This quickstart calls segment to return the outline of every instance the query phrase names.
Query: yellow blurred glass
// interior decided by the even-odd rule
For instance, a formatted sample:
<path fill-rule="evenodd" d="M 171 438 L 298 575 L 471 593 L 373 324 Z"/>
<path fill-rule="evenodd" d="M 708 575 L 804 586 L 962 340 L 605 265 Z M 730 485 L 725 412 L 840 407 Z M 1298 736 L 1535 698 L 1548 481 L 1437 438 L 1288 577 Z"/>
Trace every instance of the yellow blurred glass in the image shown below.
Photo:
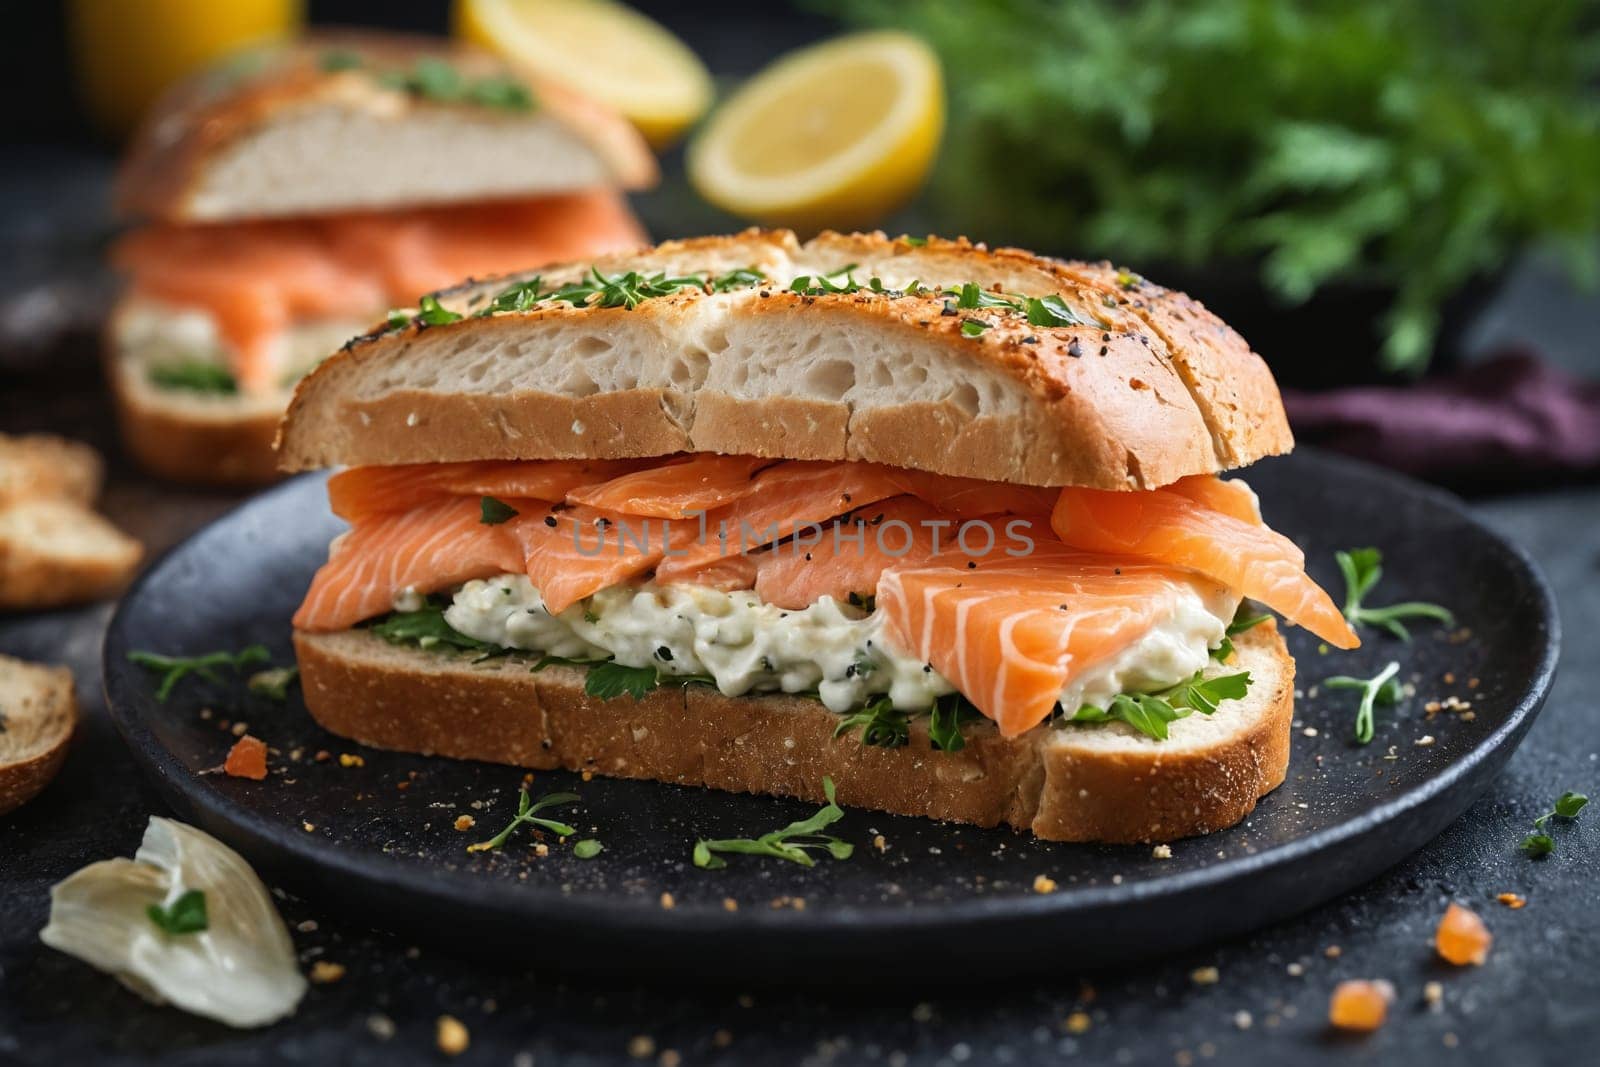
<path fill-rule="evenodd" d="M 161 91 L 183 76 L 245 46 L 288 37 L 298 32 L 304 20 L 304 0 L 70 0 L 67 12 L 70 43 L 79 88 L 93 120 L 109 133 L 128 133 Z"/>

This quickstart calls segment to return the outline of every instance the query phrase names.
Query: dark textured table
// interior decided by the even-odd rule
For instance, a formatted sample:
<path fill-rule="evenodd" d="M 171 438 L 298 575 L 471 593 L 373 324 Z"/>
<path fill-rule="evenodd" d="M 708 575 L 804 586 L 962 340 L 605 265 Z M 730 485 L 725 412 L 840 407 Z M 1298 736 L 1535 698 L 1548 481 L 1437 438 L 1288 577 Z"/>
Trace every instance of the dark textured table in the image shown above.
<path fill-rule="evenodd" d="M 1479 513 L 1532 553 L 1558 591 L 1568 647 L 1554 693 L 1527 741 L 1489 793 L 1434 843 L 1378 880 L 1296 920 L 1210 949 L 1115 973 L 1075 974 L 1023 985 L 886 989 L 837 995 L 729 988 L 697 992 L 693 980 L 737 973 L 740 961 L 721 957 L 714 942 L 683 962 L 684 983 L 668 990 L 574 981 L 509 960 L 497 969 L 406 944 L 301 900 L 280 901 L 303 959 L 342 963 L 343 980 L 313 987 L 294 1019 L 261 1032 L 240 1032 L 145 1004 L 107 977 L 38 943 L 50 885 L 92 860 L 131 855 L 159 799 L 135 772 L 101 705 L 96 660 L 108 607 L 0 621 L 0 652 L 72 663 L 87 714 L 64 773 L 37 801 L 0 820 L 0 1063 L 435 1063 L 434 1020 L 447 1012 L 467 1025 L 472 1063 L 741 1062 L 1024 1063 L 1048 1060 L 1155 1064 L 1377 1062 L 1518 1064 L 1595 1062 L 1600 1032 L 1600 936 L 1595 923 L 1600 814 L 1560 828 L 1558 852 L 1535 862 L 1516 850 L 1532 819 L 1566 788 L 1600 794 L 1600 739 L 1593 724 L 1600 683 L 1600 490 L 1581 487 L 1477 501 Z M 70 327 L 82 310 L 29 287 L 53 276 L 94 295 L 99 282 L 73 273 L 91 239 L 82 218 L 103 191 L 104 165 L 73 153 L 23 153 L 0 182 L 7 213 L 0 222 L 0 355 L 11 371 L 0 379 L 0 430 L 57 429 L 114 450 L 107 510 L 155 551 L 227 508 L 236 498 L 154 485 L 120 465 L 90 351 L 81 343 L 29 353 L 25 323 Z M 1485 313 L 1476 341 L 1531 340 L 1558 361 L 1600 374 L 1600 308 L 1549 283 L 1536 262 L 1513 277 L 1510 295 Z M 1331 1035 L 1325 1025 L 1328 993 L 1346 977 L 1387 977 L 1400 992 L 1387 1027 L 1364 1040 Z M 1487 966 L 1455 970 L 1436 961 L 1429 946 L 1433 927 L 1450 899 L 1484 914 L 1497 938 Z M 646 207 L 659 232 L 670 232 L 671 195 Z M 1528 906 L 1514 912 L 1494 902 L 1502 891 L 1526 896 Z M 1428 1007 L 1422 990 L 1440 982 L 1443 1001 Z"/>

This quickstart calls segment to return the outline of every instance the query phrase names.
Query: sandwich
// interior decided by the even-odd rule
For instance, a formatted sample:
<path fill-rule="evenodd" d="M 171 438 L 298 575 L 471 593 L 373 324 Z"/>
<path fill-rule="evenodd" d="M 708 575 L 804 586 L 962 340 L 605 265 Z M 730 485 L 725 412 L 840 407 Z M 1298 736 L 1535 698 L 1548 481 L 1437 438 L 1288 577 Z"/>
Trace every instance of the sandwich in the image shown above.
<path fill-rule="evenodd" d="M 117 206 L 122 216 L 145 221 L 116 244 L 111 257 L 129 283 L 107 326 L 108 371 L 127 448 L 152 472 L 175 480 L 217 484 L 255 484 L 276 478 L 271 441 L 294 383 L 315 361 L 393 307 L 413 305 L 421 295 L 469 276 L 502 273 L 537 261 L 587 257 L 639 247 L 646 240 L 619 191 L 654 184 L 656 163 L 637 133 L 619 115 L 477 51 L 405 36 L 345 34 L 244 54 L 173 89 L 148 117 L 118 177 Z"/>
<path fill-rule="evenodd" d="M 1124 270 L 945 239 L 747 231 L 462 285 L 352 341 L 299 383 L 276 442 L 286 470 L 345 466 L 327 482 L 331 510 L 347 522 L 292 622 L 306 705 L 328 731 L 381 748 L 822 801 L 826 777 L 846 805 L 988 826 L 1008 824 L 1049 840 L 1160 842 L 1233 825 L 1286 776 L 1295 666 L 1270 611 L 1343 649 L 1358 640 L 1291 542 L 1268 527 L 1246 482 L 1220 474 L 1293 447 L 1277 388 L 1263 360 L 1200 304 Z"/>

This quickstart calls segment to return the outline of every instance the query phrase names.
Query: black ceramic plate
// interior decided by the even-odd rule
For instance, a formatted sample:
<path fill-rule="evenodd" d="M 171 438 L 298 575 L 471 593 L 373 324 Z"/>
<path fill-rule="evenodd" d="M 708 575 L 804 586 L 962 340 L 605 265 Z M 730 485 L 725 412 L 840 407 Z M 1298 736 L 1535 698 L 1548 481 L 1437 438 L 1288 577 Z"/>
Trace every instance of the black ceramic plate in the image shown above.
<path fill-rule="evenodd" d="M 1263 463 L 1248 472 L 1272 524 L 1306 549 L 1313 575 L 1332 591 L 1342 589 L 1332 555 L 1337 547 L 1380 545 L 1388 566 L 1373 603 L 1426 598 L 1456 610 L 1458 630 L 1422 625 L 1410 645 L 1372 632 L 1357 653 L 1326 652 L 1305 632 L 1289 631 L 1301 679 L 1289 779 L 1235 829 L 1172 843 L 1170 859 L 1156 859 L 1151 848 L 1056 845 L 1018 834 L 852 810 L 834 829 L 858 847 L 847 862 L 822 858 L 812 870 L 769 858 L 733 857 L 724 871 L 700 871 L 689 860 L 695 838 L 755 835 L 815 810 L 797 802 L 555 772 L 538 774 L 532 792 L 578 791 L 582 803 L 560 813 L 606 849 L 588 861 L 553 841 L 542 858 L 525 832 L 501 853 L 468 854 L 464 846 L 498 831 L 512 814 L 522 773 L 512 768 L 367 750 L 318 729 L 292 691 L 287 705 L 193 679 L 160 704 L 150 674 L 127 661 L 134 648 L 188 655 L 265 643 L 278 663 L 289 663 L 289 618 L 338 525 L 325 508 L 322 479 L 307 476 L 259 497 L 200 533 L 159 561 L 127 596 L 106 637 L 105 678 L 109 705 L 136 758 L 155 776 L 180 814 L 240 849 L 270 879 L 393 928 L 461 950 L 571 968 L 752 980 L 793 978 L 838 982 L 905 976 L 919 980 L 1060 971 L 1191 946 L 1275 921 L 1364 882 L 1434 836 L 1484 790 L 1528 728 L 1548 689 L 1557 657 L 1558 625 L 1550 592 L 1530 562 L 1445 495 L 1353 462 L 1307 454 Z M 1376 739 L 1364 748 L 1351 741 L 1355 694 L 1319 692 L 1315 683 L 1331 674 L 1370 675 L 1397 658 L 1416 695 L 1380 713 Z M 276 749 L 273 775 L 261 783 L 200 773 L 219 764 L 244 724 Z M 1054 880 L 1055 893 L 1034 892 L 1038 875 Z M 469 832 L 454 829 L 460 815 L 476 820 Z"/>

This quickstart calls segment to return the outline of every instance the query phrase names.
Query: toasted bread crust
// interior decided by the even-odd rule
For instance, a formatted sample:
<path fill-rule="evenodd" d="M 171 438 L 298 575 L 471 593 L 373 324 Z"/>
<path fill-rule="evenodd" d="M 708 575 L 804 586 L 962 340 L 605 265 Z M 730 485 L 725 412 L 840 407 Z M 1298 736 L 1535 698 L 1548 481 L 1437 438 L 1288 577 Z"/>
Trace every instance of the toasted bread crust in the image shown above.
<path fill-rule="evenodd" d="M 0 656 L 0 692 L 6 699 L 0 703 L 0 713 L 6 716 L 4 733 L 0 735 L 0 816 L 6 815 L 37 795 L 56 776 L 66 757 L 78 713 L 72 674 L 66 667 L 49 667 Z"/>
<path fill-rule="evenodd" d="M 694 450 L 820 460 L 858 459 L 998 481 L 1122 489 L 1155 488 L 1187 475 L 1217 472 L 1291 449 L 1292 441 L 1272 374 L 1246 344 L 1195 302 L 1143 282 L 1126 285 L 1105 265 L 1061 263 L 1011 248 L 992 251 L 964 240 L 916 244 L 875 234 L 826 234 L 802 246 L 788 232 L 755 232 L 669 243 L 629 256 L 602 257 L 594 265 L 603 272 L 721 273 L 737 265 L 763 270 L 768 283 L 728 294 L 685 288 L 626 309 L 557 304 L 371 334 L 353 341 L 299 384 L 277 442 L 283 468 L 486 459 L 605 458 Z M 1081 324 L 1037 326 L 1013 310 L 955 309 L 941 292 L 808 294 L 790 292 L 789 279 L 849 265 L 859 281 L 882 273 L 890 289 L 900 279 L 1060 298 Z M 604 350 L 603 373 L 621 384 L 569 384 L 570 362 L 521 363 L 529 349 L 575 345 Z M 477 358 L 509 376 L 492 390 L 447 377 L 452 358 Z M 442 297 L 453 309 L 476 312 L 512 278 L 459 286 Z M 549 266 L 539 273 L 549 286 L 578 278 L 590 263 Z M 950 390 L 936 397 L 925 388 L 929 368 Z M 688 370 L 665 374 L 662 359 Z"/>
<path fill-rule="evenodd" d="M 913 722 L 909 745 L 893 749 L 864 746 L 855 736 L 834 737 L 840 718 L 814 700 L 790 696 L 727 697 L 708 687 L 660 688 L 641 700 L 599 701 L 584 695 L 581 670 L 555 666 L 533 675 L 526 664 L 396 648 L 363 631 L 294 635 L 306 705 L 324 729 L 375 747 L 496 762 L 537 769 L 561 769 L 822 801 L 821 778 L 831 776 L 844 805 L 986 826 L 1011 825 L 1050 840 L 1123 842 L 1168 840 L 1230 826 L 1253 810 L 1257 800 L 1282 782 L 1287 768 L 1294 666 L 1274 625 L 1264 623 L 1238 640 L 1238 664 L 1256 678 L 1248 697 L 1225 710 L 1230 728 L 1200 745 L 1179 742 L 1180 721 L 1170 742 L 1147 741 L 1119 724 L 1037 730 L 1008 741 L 988 722 L 968 725 L 966 748 L 949 754 L 931 749 L 925 722 Z"/>
<path fill-rule="evenodd" d="M 460 45 L 445 46 L 430 38 L 377 32 L 323 32 L 293 44 L 202 72 L 166 93 L 143 122 L 119 173 L 115 191 L 116 208 L 122 215 L 176 222 L 215 221 L 225 217 L 251 217 L 262 212 L 243 211 L 223 217 L 199 207 L 196 197 L 208 169 L 233 145 L 276 122 L 318 105 L 393 118 L 415 111 L 441 109 L 478 115 L 483 109 L 468 103 L 443 103 L 384 88 L 361 71 L 323 69 L 322 57 L 330 51 L 348 51 L 389 67 L 407 64 L 422 56 L 437 56 L 464 73 L 490 75 L 507 71 L 507 64 L 476 48 Z M 657 163 L 640 136 L 622 117 L 554 83 L 517 70 L 517 76 L 533 87 L 540 115 L 552 117 L 602 159 L 617 186 L 627 189 L 646 188 L 658 179 Z M 342 203 L 327 210 L 353 210 L 363 205 Z"/>

